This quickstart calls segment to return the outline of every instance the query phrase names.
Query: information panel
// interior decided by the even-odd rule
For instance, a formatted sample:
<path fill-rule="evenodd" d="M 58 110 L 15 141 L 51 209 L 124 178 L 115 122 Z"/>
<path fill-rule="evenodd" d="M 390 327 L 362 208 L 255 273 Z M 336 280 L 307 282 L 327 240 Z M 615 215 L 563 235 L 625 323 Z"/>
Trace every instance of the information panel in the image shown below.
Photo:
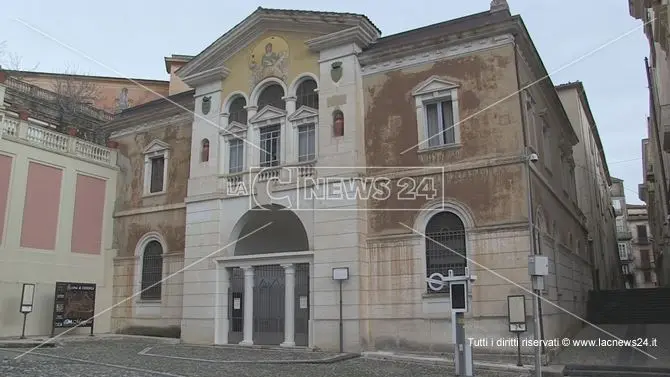
<path fill-rule="evenodd" d="M 96 284 L 88 283 L 56 282 L 53 322 L 53 329 L 60 328 L 83 327 L 91 327 L 91 332 L 93 327 L 93 319 L 95 306 Z"/>

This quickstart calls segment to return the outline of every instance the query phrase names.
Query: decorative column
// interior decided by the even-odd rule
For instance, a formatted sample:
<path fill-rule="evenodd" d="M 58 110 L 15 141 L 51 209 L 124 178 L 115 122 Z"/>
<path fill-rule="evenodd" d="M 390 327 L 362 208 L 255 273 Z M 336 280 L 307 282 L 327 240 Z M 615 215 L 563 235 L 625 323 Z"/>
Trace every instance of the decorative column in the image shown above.
<path fill-rule="evenodd" d="M 294 347 L 295 345 L 295 300 L 295 268 L 294 264 L 283 264 L 282 266 L 285 272 L 285 328 L 284 326 L 285 339 L 281 346 L 284 347 Z"/>
<path fill-rule="evenodd" d="M 288 119 L 296 110 L 296 96 L 288 96 L 283 98 L 285 102 L 285 109 L 287 113 L 286 119 L 281 126 L 282 127 L 280 137 L 280 152 L 282 156 L 282 164 L 293 164 L 297 162 L 297 151 L 293 150 L 296 148 L 293 136 L 293 127 L 289 124 Z"/>
<path fill-rule="evenodd" d="M 243 266 L 241 267 L 244 271 L 244 304 L 243 340 L 238 344 L 243 345 L 253 345 L 253 305 L 254 273 L 253 266 Z"/>
<path fill-rule="evenodd" d="M 246 106 L 247 114 L 247 139 L 248 143 L 244 143 L 245 158 L 245 168 L 247 171 L 252 167 L 258 167 L 260 163 L 260 133 L 258 128 L 253 126 L 250 121 L 257 113 L 257 106 Z"/>

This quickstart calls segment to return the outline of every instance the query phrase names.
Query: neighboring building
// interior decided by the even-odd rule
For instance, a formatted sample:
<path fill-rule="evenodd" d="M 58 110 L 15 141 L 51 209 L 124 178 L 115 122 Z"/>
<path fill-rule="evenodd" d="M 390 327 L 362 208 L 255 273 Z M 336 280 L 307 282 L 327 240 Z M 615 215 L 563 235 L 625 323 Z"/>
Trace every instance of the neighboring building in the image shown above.
<path fill-rule="evenodd" d="M 111 331 L 110 313 L 103 312 L 112 305 L 112 266 L 114 255 L 112 248 L 113 225 L 112 216 L 117 189 L 116 151 L 57 131 L 68 127 L 54 119 L 52 103 L 53 93 L 8 77 L 0 70 L 0 265 L 2 308 L 0 319 L 0 337 L 21 336 L 23 315 L 19 312 L 23 283 L 35 283 L 33 312 L 27 316 L 26 335 L 49 335 L 54 321 L 55 282 L 96 283 L 95 313 L 101 314 L 95 320 L 95 333 L 107 333 Z M 90 107 L 81 107 L 80 117 L 96 125 L 109 119 L 111 115 Z M 78 329 L 73 332 L 86 332 L 90 329 Z"/>
<path fill-rule="evenodd" d="M 612 186 L 610 186 L 612 202 L 616 217 L 615 221 L 616 225 L 616 232 L 618 244 L 618 251 L 622 274 L 623 274 L 626 288 L 632 288 L 635 286 L 632 247 L 632 234 L 628 225 L 628 214 L 624 189 L 623 180 L 612 177 Z"/>
<path fill-rule="evenodd" d="M 169 87 L 169 96 L 173 95 L 178 94 L 185 91 L 192 90 L 176 75 L 176 71 L 184 65 L 193 58 L 193 56 L 183 55 L 176 55 L 174 54 L 169 57 L 164 57 L 166 70 L 170 76 Z"/>
<path fill-rule="evenodd" d="M 665 257 L 670 251 L 670 212 L 668 191 L 670 175 L 670 161 L 668 153 L 670 149 L 670 62 L 668 58 L 668 48 L 670 44 L 670 35 L 668 31 L 668 16 L 669 4 L 665 1 L 629 0 L 630 15 L 646 23 L 644 29 L 649 42 L 650 50 L 649 59 L 645 58 L 648 82 L 650 115 L 647 120 L 648 126 L 648 142 L 644 144 L 647 151 L 644 169 L 644 180 L 640 187 L 641 199 L 645 201 L 648 209 L 651 234 L 654 240 L 654 248 L 657 256 L 656 261 L 657 274 L 659 285 L 666 286 L 670 284 L 670 262 L 665 261 Z"/>
<path fill-rule="evenodd" d="M 619 267 L 616 232 L 615 217 L 609 188 L 612 184 L 602 144 L 597 127 L 583 84 L 578 81 L 556 86 L 564 108 L 579 139 L 579 143 L 574 147 L 576 191 L 579 207 L 586 216 L 589 232 L 587 248 L 589 261 L 594 268 L 594 287 L 621 287 L 623 282 Z M 543 134 L 545 141 L 552 137 L 549 130 L 545 130 Z"/>
<path fill-rule="evenodd" d="M 138 334 L 178 337 L 182 318 L 182 275 L 178 273 L 183 268 L 186 215 L 185 207 L 191 150 L 191 131 L 193 120 L 193 91 L 187 91 L 125 110 L 113 121 L 105 125 L 104 129 L 111 141 L 118 144 L 118 164 L 120 171 L 114 218 L 115 228 L 114 247 L 118 252 L 114 262 L 114 301 L 117 305 L 111 313 L 115 331 Z M 162 279 L 177 272 L 165 283 L 150 287 Z"/>
<path fill-rule="evenodd" d="M 656 287 L 658 282 L 655 270 L 655 255 L 650 236 L 646 205 L 627 205 L 627 214 L 628 226 L 633 236 L 631 244 L 633 245 L 631 251 L 634 262 L 634 266 L 635 288 L 649 288 Z"/>
<path fill-rule="evenodd" d="M 119 144 L 121 175 L 116 212 L 116 302 L 132 291 L 138 295 L 114 313 L 116 330 L 139 333 L 180 324 L 183 342 L 210 344 L 262 344 L 312 346 L 330 350 L 338 349 L 338 288 L 331 275 L 334 267 L 349 267 L 349 280 L 343 283 L 344 350 L 391 348 L 437 350 L 451 347 L 448 295 L 428 289 L 424 278 L 435 272 L 463 274 L 466 265 L 479 277 L 472 291 L 472 311 L 466 316 L 471 337 L 508 337 L 506 295 L 528 293 L 496 274 L 528 288 L 527 257 L 532 251 L 550 256 L 551 274 L 546 280 L 545 297 L 577 315 L 585 316 L 587 293 L 599 279 L 603 290 L 617 285 L 606 278 L 594 279 L 592 272 L 607 269 L 589 263 L 587 222 L 577 203 L 572 147 L 579 142 L 555 89 L 548 75 L 520 17 L 511 15 L 505 1 L 495 0 L 488 11 L 386 37 L 364 15 L 260 8 L 194 58 L 166 58 L 167 69 L 183 81 L 171 99 L 196 112 L 190 129 L 183 111 L 161 101 L 131 109 L 107 126 Z M 579 330 L 582 322 L 542 301 L 543 337 L 551 338 Z M 394 183 L 385 199 L 352 196 L 351 179 L 392 177 Z M 429 187 L 410 187 L 413 200 L 400 200 L 408 183 L 427 182 Z M 183 267 L 185 271 L 142 294 L 138 292 Z M 310 198 L 310 190 L 329 191 L 334 197 Z M 529 150 L 542 156 L 527 172 Z M 536 80 L 540 83 L 508 99 L 509 94 Z M 189 61 L 175 72 L 171 66 L 177 60 Z M 328 177 L 342 184 L 314 181 Z M 537 237 L 528 230 L 532 220 Z"/>
<path fill-rule="evenodd" d="M 9 75 L 14 76 L 23 81 L 52 92 L 81 93 L 90 101 L 89 105 L 111 113 L 117 113 L 125 109 L 158 99 L 168 94 L 169 83 L 168 81 L 86 75 L 24 71 L 8 71 Z"/>

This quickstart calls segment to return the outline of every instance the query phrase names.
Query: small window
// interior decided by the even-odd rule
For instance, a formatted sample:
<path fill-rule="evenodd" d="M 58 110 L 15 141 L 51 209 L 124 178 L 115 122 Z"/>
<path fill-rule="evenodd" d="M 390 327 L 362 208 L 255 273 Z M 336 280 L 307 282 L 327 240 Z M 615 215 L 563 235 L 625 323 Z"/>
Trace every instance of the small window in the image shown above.
<path fill-rule="evenodd" d="M 269 105 L 279 109 L 285 110 L 284 91 L 280 85 L 276 84 L 273 84 L 263 89 L 258 99 L 257 110 L 260 112 L 265 106 Z"/>
<path fill-rule="evenodd" d="M 526 91 L 524 96 L 525 98 L 525 104 L 524 108 L 528 133 L 528 145 L 532 146 L 533 148 L 537 148 L 537 123 L 536 119 L 537 115 L 536 110 L 536 103 L 528 91 Z"/>
<path fill-rule="evenodd" d="M 315 159 L 315 124 L 308 124 L 299 126 L 298 131 L 298 137 L 299 145 L 298 158 L 299 162 L 310 161 Z"/>
<path fill-rule="evenodd" d="M 241 172 L 244 168 L 244 147 L 243 140 L 239 139 L 232 139 L 228 142 L 229 144 L 229 174 L 237 173 Z"/>
<path fill-rule="evenodd" d="M 335 110 L 333 113 L 333 135 L 336 137 L 340 137 L 344 135 L 344 115 L 342 111 L 340 110 Z"/>
<path fill-rule="evenodd" d="M 646 225 L 638 225 L 636 226 L 637 230 L 637 236 L 640 241 L 646 241 L 647 239 L 647 229 Z"/>
<path fill-rule="evenodd" d="M 319 99 L 317 91 L 316 93 L 317 86 L 316 81 L 312 79 L 308 79 L 300 83 L 296 91 L 296 108 L 298 109 L 302 106 L 307 106 L 315 109 L 319 109 Z"/>
<path fill-rule="evenodd" d="M 552 160 L 553 152 L 552 143 L 551 130 L 548 125 L 547 121 L 543 117 L 543 153 L 544 155 L 542 159 L 544 162 L 544 167 L 551 171 L 552 167 Z"/>
<path fill-rule="evenodd" d="M 452 101 L 443 101 L 425 105 L 428 131 L 428 145 L 432 147 L 455 144 L 455 136 L 453 110 Z"/>
<path fill-rule="evenodd" d="M 146 300 L 161 300 L 161 286 L 163 261 L 162 260 L 163 250 L 161 244 L 157 241 L 153 240 L 147 244 L 144 250 L 142 260 L 141 289 L 140 298 Z"/>
<path fill-rule="evenodd" d="M 279 158 L 280 154 L 280 125 L 274 125 L 261 128 L 260 133 L 260 163 L 261 167 L 267 167 L 278 166 L 280 162 Z"/>
<path fill-rule="evenodd" d="M 209 158 L 210 144 L 208 139 L 203 139 L 201 144 L 201 162 L 208 162 Z"/>
<path fill-rule="evenodd" d="M 229 107 L 229 115 L 228 120 L 229 124 L 233 122 L 237 122 L 241 124 L 247 124 L 247 117 L 246 102 L 244 97 L 239 96 L 232 101 Z"/>
<path fill-rule="evenodd" d="M 618 248 L 620 260 L 627 260 L 628 256 L 628 254 L 627 245 L 624 243 L 619 243 L 618 246 Z"/>
<path fill-rule="evenodd" d="M 150 188 L 150 193 L 158 193 L 163 191 L 164 187 L 164 174 L 165 160 L 164 156 L 157 156 L 150 159 L 151 163 Z"/>

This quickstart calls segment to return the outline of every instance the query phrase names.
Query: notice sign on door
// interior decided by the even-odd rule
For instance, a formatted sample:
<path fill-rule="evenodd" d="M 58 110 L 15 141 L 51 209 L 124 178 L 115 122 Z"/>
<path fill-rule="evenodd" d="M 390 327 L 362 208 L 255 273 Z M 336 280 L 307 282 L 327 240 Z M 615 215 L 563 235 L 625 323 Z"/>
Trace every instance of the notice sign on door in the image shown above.
<path fill-rule="evenodd" d="M 233 303 L 233 309 L 238 310 L 241 308 L 241 299 L 239 298 L 234 298 Z"/>
<path fill-rule="evenodd" d="M 300 296 L 299 301 L 300 309 L 307 309 L 307 296 Z"/>

